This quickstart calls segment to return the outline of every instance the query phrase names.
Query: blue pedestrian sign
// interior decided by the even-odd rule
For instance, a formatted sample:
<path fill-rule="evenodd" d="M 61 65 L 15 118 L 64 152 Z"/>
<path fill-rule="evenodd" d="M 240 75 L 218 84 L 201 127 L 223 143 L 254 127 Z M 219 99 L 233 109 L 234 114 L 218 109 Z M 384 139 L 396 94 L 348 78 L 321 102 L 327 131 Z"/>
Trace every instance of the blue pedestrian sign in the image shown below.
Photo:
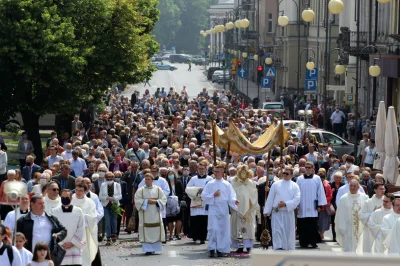
<path fill-rule="evenodd" d="M 317 80 L 318 78 L 318 70 L 319 69 L 315 68 L 311 70 L 309 70 L 307 69 L 306 75 L 306 79 L 312 79 Z"/>
<path fill-rule="evenodd" d="M 214 60 L 218 60 L 218 55 L 214 55 Z"/>
<path fill-rule="evenodd" d="M 238 72 L 239 79 L 240 78 L 246 78 L 248 74 L 247 69 L 242 67 Z"/>
<path fill-rule="evenodd" d="M 176 50 L 176 47 L 174 46 L 172 46 L 172 50 Z"/>
<path fill-rule="evenodd" d="M 225 60 L 225 54 L 223 54 L 225 53 L 221 54 L 221 60 Z"/>
<path fill-rule="evenodd" d="M 317 88 L 317 80 L 313 79 L 306 79 L 305 82 L 305 92 L 311 93 L 316 92 Z"/>
<path fill-rule="evenodd" d="M 265 69 L 266 77 L 270 77 L 274 78 L 276 76 L 276 72 L 275 67 L 266 67 Z"/>
<path fill-rule="evenodd" d="M 261 78 L 261 86 L 264 88 L 271 88 L 271 79 L 268 77 L 264 78 Z"/>

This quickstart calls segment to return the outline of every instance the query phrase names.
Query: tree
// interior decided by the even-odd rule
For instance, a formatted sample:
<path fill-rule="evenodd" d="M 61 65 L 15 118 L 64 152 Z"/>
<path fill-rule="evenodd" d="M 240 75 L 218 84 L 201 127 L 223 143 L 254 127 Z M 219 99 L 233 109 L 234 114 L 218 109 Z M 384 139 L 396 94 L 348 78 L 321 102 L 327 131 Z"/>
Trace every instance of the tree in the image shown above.
<path fill-rule="evenodd" d="M 182 25 L 180 18 L 181 14 L 181 10 L 176 1 L 172 0 L 159 0 L 160 17 L 157 23 L 155 28 L 154 33 L 158 42 L 162 45 L 167 45 L 165 46 L 170 47 L 176 44 L 176 41 L 180 40 L 179 36 L 177 36 L 177 32 L 178 32 Z"/>
<path fill-rule="evenodd" d="M 21 113 L 25 129 L 33 142 L 38 161 L 42 160 L 42 150 L 39 132 L 39 117 L 47 113 L 62 114 L 75 114 L 83 104 L 98 102 L 104 94 L 108 86 L 115 82 L 136 83 L 142 81 L 150 75 L 149 71 L 154 69 L 149 59 L 159 48 L 151 33 L 158 18 L 157 0 L 83 0 L 77 1 L 55 0 L 0 0 L 0 66 L 0 81 L 2 85 L 0 92 L 0 120 L 6 120 L 17 112 Z"/>

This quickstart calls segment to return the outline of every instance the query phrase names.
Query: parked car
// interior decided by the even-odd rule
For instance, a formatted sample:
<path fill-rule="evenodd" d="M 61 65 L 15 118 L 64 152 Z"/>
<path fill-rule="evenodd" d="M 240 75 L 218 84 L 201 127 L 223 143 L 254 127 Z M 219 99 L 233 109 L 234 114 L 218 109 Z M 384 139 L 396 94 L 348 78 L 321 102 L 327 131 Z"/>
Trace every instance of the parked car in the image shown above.
<path fill-rule="evenodd" d="M 215 71 L 220 70 L 222 69 L 219 67 L 209 67 L 208 70 L 207 75 L 207 79 L 210 80 L 212 79 L 212 76 Z"/>
<path fill-rule="evenodd" d="M 162 56 L 162 60 L 169 60 L 171 54 L 166 54 Z"/>
<path fill-rule="evenodd" d="M 208 59 L 202 58 L 198 58 L 196 59 L 192 62 L 196 65 L 201 65 L 199 66 L 205 65 L 209 65 L 209 59 L 207 58 Z"/>
<path fill-rule="evenodd" d="M 153 56 L 152 58 L 151 56 L 151 61 L 156 62 L 161 62 L 163 60 L 162 57 L 158 56 Z"/>
<path fill-rule="evenodd" d="M 224 72 L 220 74 L 217 79 L 217 83 L 220 84 L 227 82 L 229 82 L 231 78 L 229 71 L 230 70 L 224 70 L 226 71 L 222 71 Z"/>
<path fill-rule="evenodd" d="M 223 71 L 221 70 L 216 70 L 212 75 L 212 83 L 217 82 L 219 77 L 219 76 L 223 74 Z"/>
<path fill-rule="evenodd" d="M 159 64 L 155 64 L 155 67 L 159 70 L 170 70 L 172 71 L 177 69 L 177 67 L 173 66 L 175 65 L 164 63 L 157 63 Z"/>
<path fill-rule="evenodd" d="M 335 151 L 339 158 L 341 158 L 344 154 L 348 154 L 354 156 L 354 144 L 351 143 L 347 141 L 335 134 L 331 132 L 321 129 L 306 129 L 306 132 L 308 132 L 315 136 L 318 143 L 333 143 L 333 146 Z M 298 131 L 294 130 L 291 132 L 292 136 L 297 136 Z"/>
<path fill-rule="evenodd" d="M 264 102 L 263 104 L 263 108 L 261 109 L 267 110 L 271 110 L 279 112 L 285 112 L 285 110 L 283 104 L 280 102 Z"/>
<path fill-rule="evenodd" d="M 294 120 L 283 120 L 283 124 L 286 129 L 289 129 L 294 130 L 300 128 L 300 129 L 305 128 L 311 129 L 315 129 L 317 128 L 310 124 L 305 122 L 306 121 Z"/>
<path fill-rule="evenodd" d="M 169 58 L 169 61 L 172 63 L 189 63 L 187 62 L 191 61 L 191 57 L 187 55 L 179 54 L 171 54 Z"/>

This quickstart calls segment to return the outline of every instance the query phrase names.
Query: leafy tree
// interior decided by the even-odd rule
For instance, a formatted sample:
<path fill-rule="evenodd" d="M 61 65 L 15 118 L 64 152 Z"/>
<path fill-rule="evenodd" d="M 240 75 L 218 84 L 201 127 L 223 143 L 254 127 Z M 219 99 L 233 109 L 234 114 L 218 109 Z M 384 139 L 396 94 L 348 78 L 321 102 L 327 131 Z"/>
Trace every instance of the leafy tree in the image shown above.
<path fill-rule="evenodd" d="M 39 117 L 47 113 L 62 114 L 74 114 L 83 104 L 99 101 L 109 85 L 115 82 L 137 83 L 148 77 L 154 69 L 149 59 L 159 48 L 151 33 L 158 18 L 157 0 L 82 0 L 78 1 L 58 0 L 0 0 L 0 66 L 0 81 L 2 85 L 0 92 L 0 120 L 6 120 L 20 111 L 25 129 L 33 142 L 38 162 L 43 158 L 39 130 Z"/>
<path fill-rule="evenodd" d="M 182 25 L 180 17 L 181 15 L 181 10 L 178 1 L 170 0 L 159 0 L 160 18 L 156 25 L 154 33 L 158 42 L 162 45 L 166 45 L 168 47 L 175 45 L 180 38 L 177 34 Z"/>

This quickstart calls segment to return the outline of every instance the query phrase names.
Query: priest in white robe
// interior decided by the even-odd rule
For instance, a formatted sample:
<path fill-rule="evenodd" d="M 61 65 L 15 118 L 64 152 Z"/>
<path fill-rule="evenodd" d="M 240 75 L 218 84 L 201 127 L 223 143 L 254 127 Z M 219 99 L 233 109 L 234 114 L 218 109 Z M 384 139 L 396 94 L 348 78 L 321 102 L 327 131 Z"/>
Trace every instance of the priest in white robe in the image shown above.
<path fill-rule="evenodd" d="M 321 211 L 321 207 L 327 205 L 327 202 L 324 188 L 321 179 L 317 174 L 315 176 L 314 163 L 308 161 L 305 166 L 306 172 L 305 174 L 298 177 L 297 181 L 298 187 L 299 185 L 301 195 L 298 213 L 297 226 L 297 231 L 299 235 L 299 243 L 302 248 L 307 248 L 310 244 L 312 248 L 318 248 L 317 244 L 322 239 L 318 231 L 318 212 Z"/>
<path fill-rule="evenodd" d="M 210 253 L 210 257 L 214 257 L 216 251 L 218 256 L 219 257 L 227 257 L 230 253 L 230 246 L 231 242 L 230 235 L 229 206 L 235 211 L 238 211 L 237 206 L 239 203 L 236 198 L 236 194 L 230 183 L 223 179 L 225 167 L 225 163 L 219 163 L 213 168 L 215 179 L 207 183 L 202 191 L 201 196 L 204 201 L 204 203 L 208 205 L 208 224 L 207 229 L 208 231 L 207 236 L 208 244 L 207 248 Z M 253 237 L 254 235 L 254 229 L 253 231 Z"/>
<path fill-rule="evenodd" d="M 52 214 L 52 209 L 57 207 L 61 206 L 61 199 L 59 195 L 60 191 L 60 188 L 58 183 L 54 181 L 50 181 L 47 185 L 46 187 L 47 193 L 45 197 L 44 198 L 45 208 L 45 212 L 49 214 Z"/>
<path fill-rule="evenodd" d="M 231 248 L 237 248 L 236 253 L 243 253 L 243 248 L 246 248 L 248 253 L 253 248 L 255 237 L 255 227 L 256 221 L 255 221 L 258 204 L 258 193 L 256 185 L 256 182 L 252 181 L 253 173 L 246 164 L 238 170 L 238 174 L 232 181 L 232 187 L 235 191 L 237 200 L 242 203 L 238 206 L 237 211 L 233 210 L 231 212 L 230 225 L 231 223 Z M 240 246 L 239 239 L 243 245 L 244 246 Z"/>
<path fill-rule="evenodd" d="M 376 235 L 374 235 L 371 229 L 367 225 L 370 218 L 373 212 L 378 209 L 382 207 L 383 203 L 383 200 L 385 192 L 385 186 L 381 183 L 374 183 L 374 190 L 375 194 L 364 203 L 361 209 L 361 213 L 360 217 L 361 221 L 364 225 L 363 240 L 363 253 L 370 253 L 372 250 L 372 246 L 375 239 Z"/>
<path fill-rule="evenodd" d="M 396 255 L 400 255 L 400 219 L 397 219 L 395 224 L 389 234 L 387 238 L 387 242 L 385 239 L 385 245 L 387 246 L 388 250 L 388 254 Z"/>
<path fill-rule="evenodd" d="M 346 252 L 356 252 L 361 255 L 362 251 L 362 236 L 364 224 L 362 223 L 360 218 L 362 206 L 369 197 L 364 194 L 358 193 L 359 187 L 360 185 L 358 179 L 353 179 L 350 181 L 349 188 L 350 188 L 349 192 L 342 197 L 339 201 L 337 208 L 335 219 L 335 224 L 336 238 L 338 243 L 342 248 Z"/>
<path fill-rule="evenodd" d="M 85 196 L 88 191 L 88 187 L 84 182 L 76 184 L 75 193 L 72 198 L 71 204 L 74 206 L 80 207 L 85 217 L 85 223 L 86 243 L 82 251 L 82 265 L 90 265 L 96 256 L 98 250 L 98 246 L 97 231 L 98 230 L 97 223 L 97 216 L 95 204 L 92 200 Z"/>
<path fill-rule="evenodd" d="M 373 238 L 373 243 L 371 251 L 374 254 L 381 254 L 385 253 L 386 249 L 383 245 L 384 238 L 382 237 L 381 230 L 383 219 L 383 217 L 392 212 L 392 202 L 394 201 L 394 197 L 393 194 L 389 193 L 384 196 L 382 209 L 380 208 L 374 211 L 370 217 L 368 222 L 367 225 L 370 231 Z"/>
<path fill-rule="evenodd" d="M 4 225 L 10 229 L 13 235 L 14 233 L 15 226 L 16 220 L 17 220 L 21 217 L 26 215 L 29 211 L 29 209 L 30 199 L 28 194 L 26 194 L 21 196 L 21 202 L 19 206 L 16 210 L 13 210 L 8 213 L 4 221 Z"/>
<path fill-rule="evenodd" d="M 394 227 L 397 221 L 400 217 L 400 195 L 396 193 L 395 197 L 396 197 L 394 201 L 393 202 L 393 208 L 391 213 L 385 216 L 384 217 L 382 221 L 381 234 L 384 240 L 383 244 L 387 249 L 389 254 L 391 248 L 390 245 L 396 243 L 391 241 L 393 236 L 394 235 L 390 234 L 391 231 Z"/>
<path fill-rule="evenodd" d="M 140 187 L 135 194 L 135 206 L 139 213 L 139 240 L 142 244 L 142 249 L 146 256 L 162 251 L 162 244 L 165 240 L 165 234 L 161 211 L 165 209 L 167 199 L 163 191 L 160 187 L 153 185 L 154 176 L 151 174 L 146 174 L 144 178 L 145 182 L 145 186 Z"/>
<path fill-rule="evenodd" d="M 203 201 L 198 199 L 198 195 L 201 195 L 202 191 L 207 183 L 214 179 L 211 176 L 207 175 L 208 169 L 208 162 L 204 160 L 204 161 L 199 162 L 198 169 L 198 175 L 192 177 L 186 187 L 186 192 L 192 201 L 190 208 L 190 225 L 192 236 L 193 241 L 195 242 L 200 239 L 200 244 L 204 244 L 207 237 L 208 212 L 206 209 L 206 205 Z M 194 196 L 191 192 L 198 191 Z M 194 201 L 200 203 L 195 205 L 194 206 Z"/>
<path fill-rule="evenodd" d="M 300 203 L 300 188 L 295 182 L 291 181 L 293 174 L 293 168 L 288 166 L 283 171 L 283 179 L 275 182 L 272 184 L 263 212 L 267 216 L 271 216 L 272 228 L 271 228 L 273 247 L 274 250 L 295 250 L 296 234 L 295 216 L 294 211 Z"/>
<path fill-rule="evenodd" d="M 86 243 L 86 236 L 84 220 L 84 215 L 82 211 L 79 207 L 71 205 L 72 197 L 72 192 L 69 190 L 63 190 L 61 193 L 61 198 L 62 206 L 54 208 L 52 211 L 52 214 L 59 219 L 67 230 L 67 235 L 63 241 L 59 242 L 59 244 L 66 252 L 66 253 L 62 262 L 61 265 L 82 265 L 82 250 Z"/>

